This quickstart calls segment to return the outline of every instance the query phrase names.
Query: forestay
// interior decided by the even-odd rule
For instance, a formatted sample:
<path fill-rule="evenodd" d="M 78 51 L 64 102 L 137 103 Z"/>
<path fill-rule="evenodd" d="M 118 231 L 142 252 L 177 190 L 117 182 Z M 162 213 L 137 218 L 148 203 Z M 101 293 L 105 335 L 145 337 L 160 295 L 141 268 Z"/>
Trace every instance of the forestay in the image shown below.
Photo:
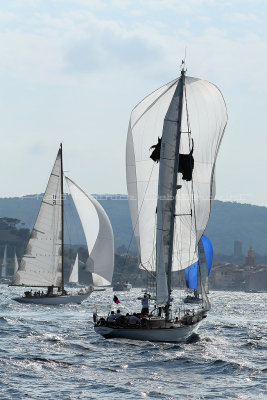
<path fill-rule="evenodd" d="M 50 176 L 46 190 L 42 200 L 39 212 L 35 223 L 24 255 L 21 261 L 19 268 L 14 277 L 14 285 L 41 286 L 61 286 L 62 274 L 62 263 L 61 258 L 62 244 L 61 221 L 61 204 L 62 200 L 61 191 L 61 148 L 57 156 L 52 172 Z"/>
<path fill-rule="evenodd" d="M 194 159 L 193 179 L 189 181 L 182 180 L 182 174 L 178 173 L 177 184 L 183 186 L 177 191 L 175 215 L 178 215 L 175 220 L 173 264 L 173 270 L 183 269 L 197 261 L 197 245 L 206 226 L 209 218 L 212 201 L 215 195 L 215 164 L 221 140 L 227 121 L 227 113 L 223 97 L 217 87 L 206 81 L 189 77 L 185 77 L 182 120 L 179 154 L 189 154 L 194 141 L 193 155 Z M 159 163 L 153 162 L 150 156 L 149 148 L 157 143 L 162 136 L 164 119 L 173 97 L 178 81 L 174 80 L 149 95 L 134 108 L 131 115 L 128 132 L 126 156 L 127 172 L 127 183 L 131 216 L 142 264 L 148 269 L 155 270 L 155 229 L 157 216 L 156 212 L 158 192 Z"/>
<path fill-rule="evenodd" d="M 94 197 L 86 193 L 76 184 L 70 179 L 66 177 L 66 180 L 76 208 L 79 215 L 84 232 L 87 244 L 89 254 L 89 258 L 87 263 L 89 271 L 92 272 L 93 282 L 95 286 L 106 286 L 111 284 L 114 266 L 114 241 L 112 228 L 108 217 L 103 208 Z"/>

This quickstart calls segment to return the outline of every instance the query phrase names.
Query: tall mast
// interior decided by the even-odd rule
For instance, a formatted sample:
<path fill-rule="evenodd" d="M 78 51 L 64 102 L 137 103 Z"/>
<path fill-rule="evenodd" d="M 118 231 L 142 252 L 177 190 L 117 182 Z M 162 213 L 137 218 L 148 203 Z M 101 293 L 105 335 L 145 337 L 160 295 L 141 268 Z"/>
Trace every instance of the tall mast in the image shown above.
<path fill-rule="evenodd" d="M 168 258 L 167 273 L 168 300 L 166 306 L 166 319 L 169 319 L 169 309 L 171 301 L 172 265 L 173 252 L 174 230 L 175 217 L 176 199 L 177 190 L 181 189 L 177 184 L 177 178 L 179 163 L 179 153 L 181 130 L 182 115 L 183 105 L 183 94 L 184 90 L 185 72 L 182 68 L 181 74 L 178 85 L 178 95 L 179 99 L 178 106 L 177 132 L 177 139 L 175 151 L 175 156 L 173 176 L 172 191 L 171 217 L 170 226 L 170 242 Z"/>
<path fill-rule="evenodd" d="M 61 162 L 61 223 L 62 241 L 62 252 L 61 256 L 62 266 L 62 272 L 61 287 L 61 291 L 63 294 L 64 286 L 64 202 L 63 183 L 63 168 L 62 149 L 62 143 L 60 144 Z"/>

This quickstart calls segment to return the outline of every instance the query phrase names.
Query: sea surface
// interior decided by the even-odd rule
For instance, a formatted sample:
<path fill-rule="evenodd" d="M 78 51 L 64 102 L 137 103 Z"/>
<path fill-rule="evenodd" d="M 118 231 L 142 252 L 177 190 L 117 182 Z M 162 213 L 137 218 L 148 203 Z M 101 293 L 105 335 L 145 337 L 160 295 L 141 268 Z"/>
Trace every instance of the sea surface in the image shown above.
<path fill-rule="evenodd" d="M 88 399 L 109 400 L 140 399 L 267 399 L 267 293 L 221 292 L 212 292 L 209 297 L 213 308 L 189 342 L 180 344 L 165 344 L 135 341 L 123 339 L 104 339 L 93 331 L 92 313 L 96 310 L 101 314 L 107 312 L 112 304 L 113 293 L 110 288 L 102 292 L 95 292 L 82 305 L 49 306 L 23 305 L 11 300 L 15 295 L 24 293 L 22 288 L 13 288 L 2 284 L 0 290 L 0 399 L 54 399 L 61 400 Z M 116 292 L 121 302 L 119 306 L 122 312 L 126 312 L 130 309 L 140 310 L 140 301 L 136 298 L 141 295 L 141 289 L 134 289 L 130 292 Z"/>

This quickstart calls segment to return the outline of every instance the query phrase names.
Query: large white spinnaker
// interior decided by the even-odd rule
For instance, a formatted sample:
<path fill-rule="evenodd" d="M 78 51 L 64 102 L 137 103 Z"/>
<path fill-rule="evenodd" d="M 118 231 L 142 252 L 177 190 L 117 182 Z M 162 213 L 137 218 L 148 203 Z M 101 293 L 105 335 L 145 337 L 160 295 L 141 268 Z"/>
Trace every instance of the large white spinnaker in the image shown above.
<path fill-rule="evenodd" d="M 79 262 L 78 257 L 78 253 L 77 253 L 74 264 L 73 264 L 69 278 L 69 283 L 73 283 L 78 284 L 79 279 L 78 276 L 78 268 Z"/>
<path fill-rule="evenodd" d="M 87 264 L 91 273 L 92 271 L 93 283 L 96 286 L 107 286 L 111 284 L 112 280 L 114 265 L 114 241 L 112 228 L 108 217 L 103 208 L 94 197 L 86 193 L 76 184 L 70 179 L 66 177 L 66 180 L 76 208 L 79 215 L 84 232 L 87 244 L 89 255 L 89 259 Z"/>
<path fill-rule="evenodd" d="M 185 77 L 185 81 L 183 93 L 183 104 L 179 150 L 179 154 L 189 154 L 193 147 L 194 166 L 192 180 L 188 181 L 182 179 L 182 173 L 177 173 L 177 187 L 181 186 L 176 195 L 175 220 L 173 239 L 173 248 L 172 267 L 173 271 L 186 268 L 197 260 L 197 245 L 206 227 L 215 193 L 215 164 L 220 144 L 227 120 L 227 113 L 225 103 L 222 95 L 218 88 L 209 82 L 197 78 Z M 166 200 L 163 188 L 164 182 L 159 182 L 160 188 L 158 188 L 159 172 L 159 163 L 155 162 L 150 158 L 151 152 L 149 148 L 157 143 L 159 138 L 163 137 L 164 120 L 173 98 L 179 79 L 177 79 L 160 88 L 148 96 L 133 109 L 130 120 L 128 132 L 126 157 L 127 171 L 127 183 L 131 216 L 142 264 L 148 269 L 155 270 L 155 242 L 156 234 L 158 193 Z M 162 241 L 162 246 L 170 246 L 165 236 Z M 162 299 L 167 296 L 166 287 L 164 282 Z M 166 195 L 170 194 L 167 189 Z M 166 274 L 163 269 L 162 274 Z"/>
<path fill-rule="evenodd" d="M 62 228 L 61 203 L 63 199 L 61 197 L 61 162 L 62 152 L 60 148 L 58 152 L 57 157 L 52 170 L 45 193 L 43 197 L 37 218 L 32 231 L 31 236 L 17 272 L 16 273 L 13 281 L 14 285 L 41 286 L 54 286 L 59 287 L 62 283 L 62 261 L 61 257 L 62 247 Z"/>

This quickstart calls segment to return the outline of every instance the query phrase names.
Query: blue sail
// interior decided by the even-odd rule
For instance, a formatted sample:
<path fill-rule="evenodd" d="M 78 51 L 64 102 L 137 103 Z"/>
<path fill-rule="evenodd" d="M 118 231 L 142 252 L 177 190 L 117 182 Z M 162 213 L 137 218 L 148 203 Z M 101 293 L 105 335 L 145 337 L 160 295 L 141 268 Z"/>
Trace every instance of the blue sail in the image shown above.
<path fill-rule="evenodd" d="M 188 267 L 184 270 L 185 274 L 185 280 L 187 288 L 193 289 L 197 289 L 198 264 L 198 262 L 195 262 L 195 263 Z M 211 242 L 205 235 L 202 235 L 201 239 L 204 250 L 205 255 L 208 274 L 209 276 L 211 270 L 213 254 L 213 250 Z"/>
<path fill-rule="evenodd" d="M 210 273 L 211 268 L 212 264 L 213 254 L 213 249 L 212 244 L 208 237 L 207 237 L 204 235 L 202 235 L 202 238 L 201 238 L 204 249 L 206 260 L 208 272 L 208 276 Z"/>
<path fill-rule="evenodd" d="M 198 261 L 188 267 L 184 270 L 185 276 L 185 280 L 187 288 L 193 289 L 197 289 L 197 277 L 198 265 Z"/>

